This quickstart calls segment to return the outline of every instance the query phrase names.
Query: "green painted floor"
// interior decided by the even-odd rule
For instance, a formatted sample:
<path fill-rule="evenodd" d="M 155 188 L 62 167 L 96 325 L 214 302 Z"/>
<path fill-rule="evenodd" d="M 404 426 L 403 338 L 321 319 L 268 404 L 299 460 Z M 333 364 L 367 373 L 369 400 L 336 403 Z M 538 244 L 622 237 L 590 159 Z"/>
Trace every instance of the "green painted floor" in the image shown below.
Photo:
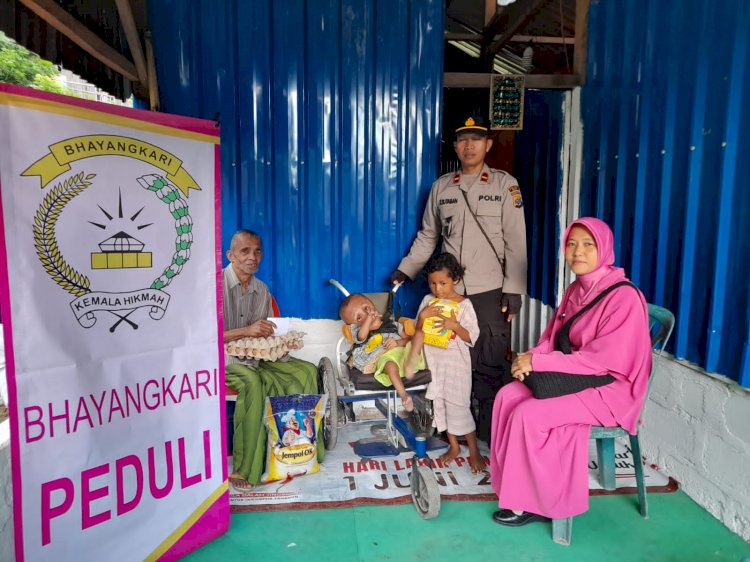
<path fill-rule="evenodd" d="M 676 561 L 738 561 L 750 556 L 750 546 L 680 491 L 673 494 L 649 494 L 650 519 L 642 519 L 637 510 L 637 497 L 629 495 L 591 497 L 590 511 L 574 520 L 571 546 L 565 547 L 551 542 L 551 525 L 543 523 L 530 524 L 521 528 L 507 528 L 493 523 L 490 517 L 497 505 L 493 502 L 468 502 L 444 501 L 438 518 L 426 522 L 420 519 L 411 504 L 392 506 L 374 506 L 318 510 L 234 514 L 229 533 L 185 558 L 187 562 L 216 561 L 328 562 L 413 561 L 446 562 L 515 560 L 520 561 Z"/>

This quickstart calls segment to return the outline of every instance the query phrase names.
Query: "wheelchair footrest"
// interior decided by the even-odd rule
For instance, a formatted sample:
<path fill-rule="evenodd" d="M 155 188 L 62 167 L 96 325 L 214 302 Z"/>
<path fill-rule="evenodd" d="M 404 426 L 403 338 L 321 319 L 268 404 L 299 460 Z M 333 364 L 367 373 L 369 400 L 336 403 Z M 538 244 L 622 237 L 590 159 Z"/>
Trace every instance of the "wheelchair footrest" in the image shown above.
<path fill-rule="evenodd" d="M 365 442 L 359 441 L 354 444 L 354 451 L 356 455 L 362 458 L 375 458 L 389 456 L 398 456 L 402 451 L 392 445 L 388 442 L 380 441 L 368 441 Z"/>
<path fill-rule="evenodd" d="M 396 448 L 389 442 L 375 437 L 361 439 L 354 444 L 353 448 L 356 455 L 362 458 L 374 458 L 392 456 L 397 456 L 403 453 L 412 450 L 407 448 Z M 433 451 L 448 449 L 449 444 L 441 439 L 433 436 L 427 440 L 426 451 Z"/>

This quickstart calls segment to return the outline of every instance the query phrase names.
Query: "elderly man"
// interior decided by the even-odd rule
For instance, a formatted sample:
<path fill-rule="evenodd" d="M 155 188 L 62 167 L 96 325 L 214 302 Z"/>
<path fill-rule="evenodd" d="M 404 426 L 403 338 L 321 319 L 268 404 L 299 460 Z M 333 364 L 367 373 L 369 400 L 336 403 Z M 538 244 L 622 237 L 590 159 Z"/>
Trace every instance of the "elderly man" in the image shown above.
<path fill-rule="evenodd" d="M 317 370 L 314 364 L 287 356 L 286 360 L 272 362 L 241 359 L 226 355 L 226 383 L 238 392 L 234 416 L 233 469 L 230 481 L 235 488 L 242 489 L 260 483 L 266 451 L 266 433 L 263 422 L 263 411 L 266 397 L 301 393 L 317 394 Z M 257 233 L 247 230 L 239 230 L 233 235 L 227 255 L 230 263 L 223 271 L 223 289 L 224 343 L 244 337 L 266 337 L 273 334 L 275 325 L 267 319 L 272 313 L 272 298 L 267 285 L 255 277 L 263 256 L 262 241 Z M 322 461 L 325 450 L 321 440 L 318 446 L 318 460 Z"/>

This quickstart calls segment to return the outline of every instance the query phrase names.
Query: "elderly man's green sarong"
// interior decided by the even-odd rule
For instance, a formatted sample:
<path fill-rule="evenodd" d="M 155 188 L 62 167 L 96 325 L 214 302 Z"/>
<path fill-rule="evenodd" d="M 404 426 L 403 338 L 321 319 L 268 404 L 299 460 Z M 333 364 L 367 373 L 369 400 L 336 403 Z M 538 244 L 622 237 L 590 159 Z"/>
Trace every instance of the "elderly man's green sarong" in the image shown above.
<path fill-rule="evenodd" d="M 274 362 L 260 361 L 258 367 L 241 364 L 230 364 L 226 366 L 226 384 L 238 392 L 234 416 L 233 459 L 233 472 L 240 475 L 253 485 L 260 484 L 266 456 L 267 433 L 263 421 L 265 401 L 266 397 L 294 394 L 318 394 L 316 365 L 292 357 L 287 362 Z M 318 461 L 322 462 L 325 455 L 325 447 L 320 434 L 317 441 Z"/>

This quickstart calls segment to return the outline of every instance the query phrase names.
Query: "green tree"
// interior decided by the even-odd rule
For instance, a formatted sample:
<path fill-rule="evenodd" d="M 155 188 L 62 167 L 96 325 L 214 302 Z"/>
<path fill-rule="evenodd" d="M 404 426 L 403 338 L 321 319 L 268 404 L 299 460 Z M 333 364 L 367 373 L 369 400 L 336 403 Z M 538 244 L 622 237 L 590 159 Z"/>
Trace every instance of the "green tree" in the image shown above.
<path fill-rule="evenodd" d="M 69 94 L 68 89 L 63 86 L 57 79 L 60 73 L 56 66 L 19 45 L 0 32 L 0 82 L 4 82 L 14 84 L 36 88 L 42 90 L 56 93 Z"/>

